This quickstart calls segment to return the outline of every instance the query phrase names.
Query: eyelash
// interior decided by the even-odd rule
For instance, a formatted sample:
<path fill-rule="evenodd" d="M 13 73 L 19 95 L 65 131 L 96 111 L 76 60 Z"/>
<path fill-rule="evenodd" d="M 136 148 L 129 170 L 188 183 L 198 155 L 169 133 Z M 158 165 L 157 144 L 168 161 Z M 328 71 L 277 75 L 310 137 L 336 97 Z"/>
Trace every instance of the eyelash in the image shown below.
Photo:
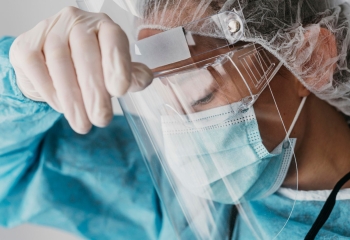
<path fill-rule="evenodd" d="M 192 107 L 194 107 L 198 105 L 204 105 L 209 103 L 213 100 L 215 93 L 215 91 L 212 92 L 203 98 L 197 101 L 193 104 L 192 103 Z"/>

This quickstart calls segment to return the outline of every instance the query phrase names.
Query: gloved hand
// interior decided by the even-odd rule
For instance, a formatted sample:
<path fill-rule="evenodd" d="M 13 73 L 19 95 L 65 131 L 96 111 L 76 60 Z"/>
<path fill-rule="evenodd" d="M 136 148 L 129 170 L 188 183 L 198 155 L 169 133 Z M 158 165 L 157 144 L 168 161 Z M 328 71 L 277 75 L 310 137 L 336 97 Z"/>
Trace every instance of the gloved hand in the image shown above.
<path fill-rule="evenodd" d="M 10 50 L 10 60 L 16 72 L 18 86 L 25 96 L 35 101 L 44 101 L 57 111 L 63 113 L 74 130 L 79 133 L 84 134 L 90 130 L 92 124 L 101 127 L 107 126 L 113 115 L 111 100 L 111 96 L 120 97 L 128 91 L 134 91 L 141 90 L 150 84 L 153 74 L 146 66 L 140 63 L 132 63 L 129 51 L 129 45 L 127 37 L 120 27 L 111 20 L 107 15 L 99 13 L 89 13 L 73 7 L 67 7 L 52 17 L 41 22 L 31 30 L 19 36 L 13 44 Z"/>

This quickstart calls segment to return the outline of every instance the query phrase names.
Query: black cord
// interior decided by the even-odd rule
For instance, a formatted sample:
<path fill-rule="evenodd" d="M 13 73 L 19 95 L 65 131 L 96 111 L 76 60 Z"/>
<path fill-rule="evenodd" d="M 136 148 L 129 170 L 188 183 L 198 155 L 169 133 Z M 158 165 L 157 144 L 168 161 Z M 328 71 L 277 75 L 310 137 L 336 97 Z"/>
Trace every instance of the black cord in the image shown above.
<path fill-rule="evenodd" d="M 315 239 L 315 238 L 319 231 L 322 227 L 329 217 L 333 209 L 336 202 L 336 197 L 339 191 L 346 182 L 350 180 L 350 172 L 347 174 L 337 183 L 329 196 L 326 201 L 317 218 L 307 234 L 305 238 L 305 240 L 310 240 Z"/>
<path fill-rule="evenodd" d="M 230 212 L 229 225 L 228 239 L 230 240 L 234 237 L 233 236 L 235 225 L 236 219 L 238 215 L 238 211 L 236 205 L 233 205 Z"/>

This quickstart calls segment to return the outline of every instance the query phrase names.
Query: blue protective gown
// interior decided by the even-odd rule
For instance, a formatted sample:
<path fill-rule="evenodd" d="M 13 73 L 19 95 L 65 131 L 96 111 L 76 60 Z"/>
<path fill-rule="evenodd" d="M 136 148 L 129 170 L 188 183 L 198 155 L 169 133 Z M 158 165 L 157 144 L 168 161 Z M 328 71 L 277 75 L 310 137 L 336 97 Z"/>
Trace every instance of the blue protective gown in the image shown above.
<path fill-rule="evenodd" d="M 14 39 L 9 37 L 0 38 L 0 225 L 4 227 L 12 227 L 25 223 L 29 223 L 55 227 L 89 239 L 194 239 L 192 234 L 185 235 L 188 229 L 180 213 L 178 219 L 172 214 L 172 222 L 183 227 L 183 232 L 177 235 L 156 192 L 137 145 L 124 117 L 117 115 L 106 129 L 93 128 L 89 134 L 83 136 L 73 132 L 64 118 L 44 103 L 33 102 L 22 95 L 16 84 L 14 71 L 8 57 L 10 47 Z M 265 199 L 252 202 L 251 206 L 266 240 L 278 231 L 271 222 L 283 223 L 289 215 L 291 199 L 275 194 Z M 323 202 L 318 203 L 299 201 L 296 205 L 294 215 L 281 235 L 281 239 L 300 239 L 304 236 L 317 216 Z M 339 240 L 343 236 L 350 237 L 349 227 L 350 211 L 349 200 L 346 204 L 338 203 L 335 210 L 336 215 L 332 214 L 331 222 L 328 221 L 320 236 Z M 236 239 L 251 239 L 250 230 L 238 217 L 234 235 Z M 174 213 L 179 212 L 174 204 Z M 228 213 L 224 206 L 222 213 Z"/>
<path fill-rule="evenodd" d="M 93 128 L 91 132 L 84 136 L 74 133 L 65 119 L 46 104 L 32 101 L 22 95 L 15 82 L 15 73 L 8 59 L 9 49 L 14 39 L 6 37 L 0 39 L 0 225 L 6 227 L 13 227 L 23 223 L 31 223 L 59 228 L 90 239 L 171 239 L 174 234 L 167 217 L 163 215 L 159 200 L 134 138 L 123 116 L 115 116 L 108 128 Z"/>

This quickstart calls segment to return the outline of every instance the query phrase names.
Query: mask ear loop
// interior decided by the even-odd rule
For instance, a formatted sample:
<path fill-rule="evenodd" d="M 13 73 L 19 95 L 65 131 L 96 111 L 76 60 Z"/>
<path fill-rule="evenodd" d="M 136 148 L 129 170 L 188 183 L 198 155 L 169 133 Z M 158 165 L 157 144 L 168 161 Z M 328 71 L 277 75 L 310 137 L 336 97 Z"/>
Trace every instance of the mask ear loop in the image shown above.
<path fill-rule="evenodd" d="M 284 148 L 289 148 L 290 146 L 290 144 L 289 137 L 298 119 L 305 104 L 307 97 L 308 96 L 304 97 L 303 97 L 296 114 L 288 131 L 288 133 L 285 126 L 282 120 L 282 123 L 287 134 L 285 138 L 285 141 L 283 145 Z M 268 83 L 268 86 L 272 95 L 274 102 L 277 108 L 278 113 L 281 119 L 282 119 L 282 117 L 278 108 L 277 105 L 276 101 L 272 92 L 271 86 Z M 285 227 L 287 223 L 287 221 L 284 226 L 282 228 L 273 239 L 276 239 L 280 234 Z M 289 220 L 294 210 L 295 204 L 295 200 L 293 204 L 292 210 L 288 218 L 288 220 Z M 297 178 L 296 176 L 297 181 L 296 185 L 298 186 L 298 171 L 297 174 Z M 297 170 L 297 164 L 296 160 L 295 161 L 296 167 Z M 295 154 L 293 152 L 294 158 L 296 159 Z M 298 189 L 299 188 L 295 189 L 298 190 Z"/>
<path fill-rule="evenodd" d="M 291 124 L 286 136 L 285 141 L 288 141 L 290 135 L 298 119 L 305 104 L 307 97 L 306 95 L 302 100 L 299 106 L 295 116 Z"/>

